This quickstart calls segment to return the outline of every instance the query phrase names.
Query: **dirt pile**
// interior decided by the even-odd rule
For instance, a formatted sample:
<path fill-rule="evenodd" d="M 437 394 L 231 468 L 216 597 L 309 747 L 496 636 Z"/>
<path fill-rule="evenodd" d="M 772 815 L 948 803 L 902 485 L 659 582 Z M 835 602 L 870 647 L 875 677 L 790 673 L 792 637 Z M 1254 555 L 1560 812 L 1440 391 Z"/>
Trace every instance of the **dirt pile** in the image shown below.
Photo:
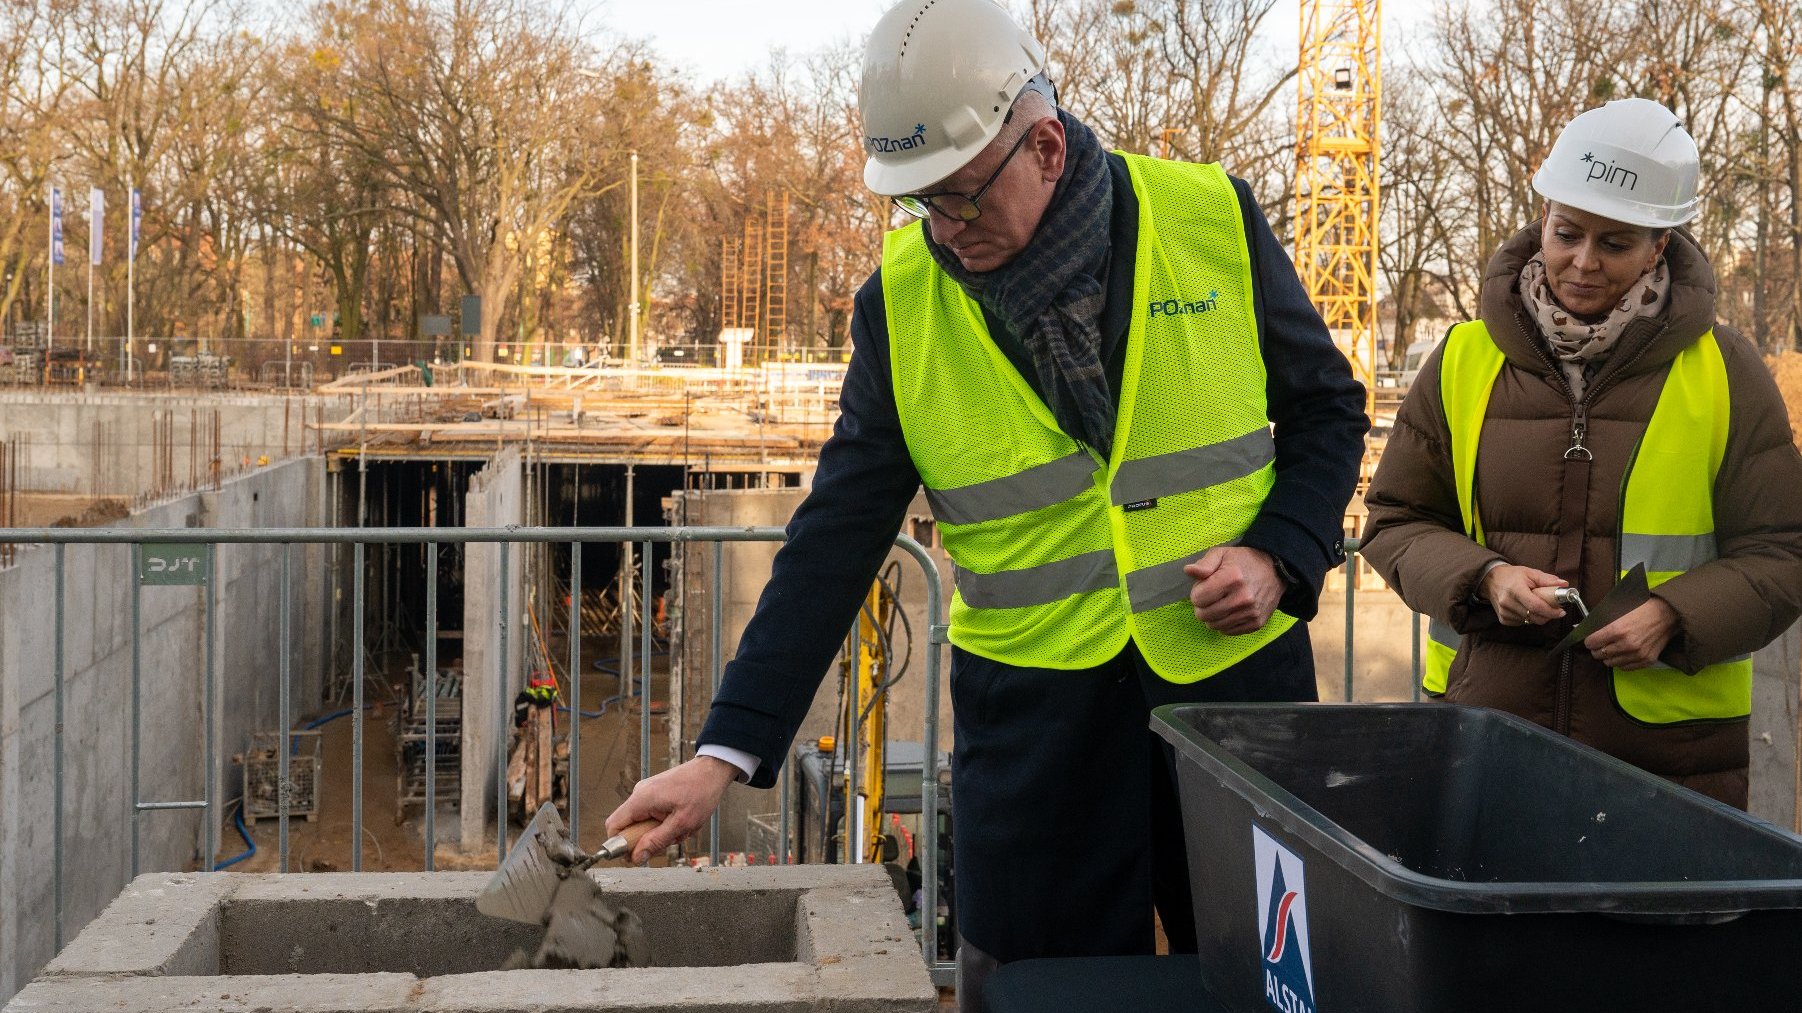
<path fill-rule="evenodd" d="M 59 518 L 50 525 L 53 527 L 97 527 L 130 517 L 130 508 L 124 500 L 113 498 L 99 499 L 91 504 L 78 515 L 67 515 Z"/>
<path fill-rule="evenodd" d="M 1773 357 L 1767 357 L 1766 362 L 1770 367 L 1788 408 L 1792 432 L 1800 447 L 1802 447 L 1802 353 L 1787 352 Z"/>

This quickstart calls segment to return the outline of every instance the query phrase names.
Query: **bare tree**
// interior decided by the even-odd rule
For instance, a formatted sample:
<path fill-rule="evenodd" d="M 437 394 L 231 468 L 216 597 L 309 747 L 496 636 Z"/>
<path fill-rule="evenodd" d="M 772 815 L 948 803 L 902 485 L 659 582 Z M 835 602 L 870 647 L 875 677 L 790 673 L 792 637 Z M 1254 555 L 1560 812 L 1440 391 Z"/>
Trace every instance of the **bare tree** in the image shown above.
<path fill-rule="evenodd" d="M 384 187 L 413 199 L 396 205 L 415 217 L 416 228 L 437 238 L 452 258 L 463 285 L 484 297 L 484 312 L 476 357 L 492 359 L 501 317 L 514 301 L 528 252 L 543 236 L 560 229 L 574 203 L 604 180 L 601 142 L 589 125 L 600 119 L 600 86 L 582 73 L 595 59 L 566 13 L 525 0 L 457 0 L 447 9 L 423 0 L 399 0 L 370 8 L 321 8 L 334 27 L 329 37 L 345 106 L 320 110 L 339 146 L 379 168 Z"/>

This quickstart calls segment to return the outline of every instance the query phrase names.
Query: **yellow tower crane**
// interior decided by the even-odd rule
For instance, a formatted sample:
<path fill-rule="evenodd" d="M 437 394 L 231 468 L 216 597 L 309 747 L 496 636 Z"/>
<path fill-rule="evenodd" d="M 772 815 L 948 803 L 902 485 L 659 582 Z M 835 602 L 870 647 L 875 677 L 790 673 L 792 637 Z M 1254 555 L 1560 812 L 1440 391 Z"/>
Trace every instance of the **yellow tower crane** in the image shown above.
<path fill-rule="evenodd" d="M 1295 193 L 1296 263 L 1299 275 L 1337 343 L 1352 361 L 1354 373 L 1367 389 L 1367 414 L 1374 410 L 1376 335 L 1376 292 L 1380 146 L 1380 0 L 1301 0 L 1298 121 L 1297 132 L 1298 168 Z"/>

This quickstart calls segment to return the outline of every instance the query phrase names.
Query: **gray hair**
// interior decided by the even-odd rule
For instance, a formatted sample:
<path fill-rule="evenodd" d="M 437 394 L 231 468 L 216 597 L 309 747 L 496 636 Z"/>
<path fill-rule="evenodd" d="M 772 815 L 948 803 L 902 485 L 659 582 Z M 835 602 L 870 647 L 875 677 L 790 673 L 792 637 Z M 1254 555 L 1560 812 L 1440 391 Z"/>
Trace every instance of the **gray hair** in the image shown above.
<path fill-rule="evenodd" d="M 1035 124 L 1047 117 L 1056 115 L 1055 89 L 1042 73 L 1033 77 L 1016 97 L 1010 107 L 1006 125 L 997 135 L 992 145 L 1010 146 Z"/>

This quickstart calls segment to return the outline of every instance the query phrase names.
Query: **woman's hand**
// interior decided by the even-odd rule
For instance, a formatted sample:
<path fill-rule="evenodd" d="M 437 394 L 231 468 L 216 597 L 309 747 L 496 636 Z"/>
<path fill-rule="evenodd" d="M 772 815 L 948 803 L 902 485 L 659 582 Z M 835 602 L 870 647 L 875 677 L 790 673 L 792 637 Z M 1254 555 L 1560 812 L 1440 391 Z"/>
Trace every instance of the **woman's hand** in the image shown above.
<path fill-rule="evenodd" d="M 1656 663 L 1675 632 L 1677 621 L 1676 612 L 1660 598 L 1654 598 L 1589 636 L 1583 644 L 1599 662 L 1610 667 L 1625 670 L 1638 670 Z"/>
<path fill-rule="evenodd" d="M 1480 581 L 1479 595 L 1491 604 L 1499 623 L 1504 626 L 1516 627 L 1528 624 L 1541 625 L 1560 618 L 1565 614 L 1562 609 L 1548 602 L 1537 592 L 1539 588 L 1568 586 L 1568 582 L 1552 574 L 1522 566 L 1505 564 L 1491 568 Z"/>

